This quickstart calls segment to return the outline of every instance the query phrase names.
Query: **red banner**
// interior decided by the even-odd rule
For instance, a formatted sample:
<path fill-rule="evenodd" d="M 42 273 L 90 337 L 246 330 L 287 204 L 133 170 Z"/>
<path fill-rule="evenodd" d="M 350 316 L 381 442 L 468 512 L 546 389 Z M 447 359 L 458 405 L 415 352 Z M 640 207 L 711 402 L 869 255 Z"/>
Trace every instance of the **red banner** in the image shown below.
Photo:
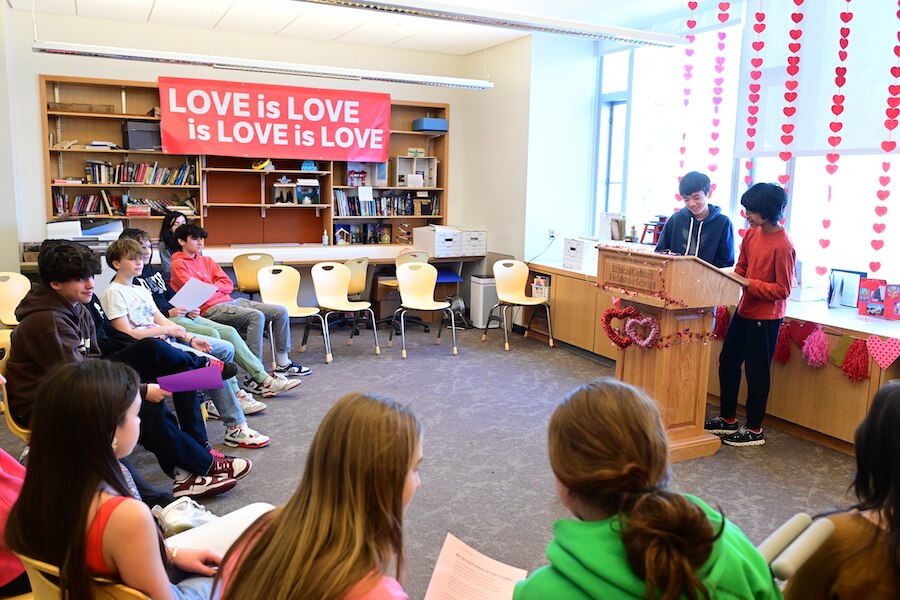
<path fill-rule="evenodd" d="M 202 154 L 246 157 L 311 159 L 368 162 L 388 162 L 390 124 L 390 96 L 386 94 L 210 80 L 160 77 L 161 131 L 163 152 L 175 154 Z"/>

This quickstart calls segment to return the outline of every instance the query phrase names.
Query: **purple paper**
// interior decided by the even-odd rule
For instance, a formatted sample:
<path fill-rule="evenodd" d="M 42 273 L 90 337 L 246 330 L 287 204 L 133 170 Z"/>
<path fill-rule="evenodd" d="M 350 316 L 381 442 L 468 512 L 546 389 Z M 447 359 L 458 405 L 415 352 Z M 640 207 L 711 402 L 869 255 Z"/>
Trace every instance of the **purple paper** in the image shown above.
<path fill-rule="evenodd" d="M 209 366 L 160 377 L 157 378 L 158 385 L 165 390 L 173 393 L 178 392 L 206 390 L 223 388 L 222 371 L 217 365 L 209 365 Z"/>

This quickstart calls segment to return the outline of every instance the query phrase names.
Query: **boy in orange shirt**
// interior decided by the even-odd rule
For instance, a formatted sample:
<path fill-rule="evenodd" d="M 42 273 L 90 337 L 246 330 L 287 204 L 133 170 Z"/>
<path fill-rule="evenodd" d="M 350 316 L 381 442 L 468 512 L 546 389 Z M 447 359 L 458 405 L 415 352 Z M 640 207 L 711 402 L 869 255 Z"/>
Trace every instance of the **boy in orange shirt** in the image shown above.
<path fill-rule="evenodd" d="M 791 288 L 796 257 L 794 247 L 784 227 L 780 225 L 787 199 L 784 189 L 777 184 L 758 183 L 746 191 L 741 199 L 749 226 L 742 241 L 739 259 L 734 272 L 743 279 L 744 292 L 729 326 L 719 359 L 720 401 L 720 416 L 705 421 L 705 431 L 722 436 L 723 443 L 733 446 L 759 446 L 765 443 L 762 427 L 770 386 L 771 363 Z M 736 411 L 743 364 L 747 375 L 746 424 L 742 428 L 737 424 Z"/>

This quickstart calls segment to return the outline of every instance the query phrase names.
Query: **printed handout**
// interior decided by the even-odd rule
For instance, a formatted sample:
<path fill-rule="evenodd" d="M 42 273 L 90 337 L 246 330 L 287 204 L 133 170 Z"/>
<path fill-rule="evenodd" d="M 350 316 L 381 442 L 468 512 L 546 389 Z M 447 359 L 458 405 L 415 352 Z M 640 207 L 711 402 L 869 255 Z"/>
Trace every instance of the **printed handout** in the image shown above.
<path fill-rule="evenodd" d="M 508 600 L 512 598 L 516 582 L 525 578 L 527 571 L 502 563 L 484 555 L 467 545 L 448 532 L 440 553 L 424 600 Z"/>
<path fill-rule="evenodd" d="M 175 307 L 183 307 L 190 311 L 195 310 L 212 297 L 217 289 L 215 285 L 203 282 L 193 276 L 172 298 L 169 302 Z"/>

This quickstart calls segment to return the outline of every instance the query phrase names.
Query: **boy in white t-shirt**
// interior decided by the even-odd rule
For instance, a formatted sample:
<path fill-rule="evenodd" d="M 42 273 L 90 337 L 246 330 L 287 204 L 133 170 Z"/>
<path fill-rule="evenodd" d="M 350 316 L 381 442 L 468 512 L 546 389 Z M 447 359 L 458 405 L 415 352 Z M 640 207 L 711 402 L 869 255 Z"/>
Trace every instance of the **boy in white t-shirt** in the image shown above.
<path fill-rule="evenodd" d="M 139 276 L 143 268 L 143 250 L 137 241 L 129 239 L 122 239 L 111 243 L 106 252 L 106 260 L 110 267 L 116 270 L 116 276 L 101 298 L 101 304 L 114 328 L 137 339 L 152 337 L 166 338 L 175 346 L 189 352 L 214 355 L 212 356 L 229 364 L 234 358 L 234 349 L 228 341 L 188 333 L 183 327 L 172 322 L 158 310 L 148 290 L 142 287 L 132 285 L 133 277 Z M 260 448 L 269 444 L 270 438 L 250 428 L 236 396 L 237 381 L 231 376 L 222 389 L 206 391 L 226 426 L 224 443 L 231 447 Z"/>

